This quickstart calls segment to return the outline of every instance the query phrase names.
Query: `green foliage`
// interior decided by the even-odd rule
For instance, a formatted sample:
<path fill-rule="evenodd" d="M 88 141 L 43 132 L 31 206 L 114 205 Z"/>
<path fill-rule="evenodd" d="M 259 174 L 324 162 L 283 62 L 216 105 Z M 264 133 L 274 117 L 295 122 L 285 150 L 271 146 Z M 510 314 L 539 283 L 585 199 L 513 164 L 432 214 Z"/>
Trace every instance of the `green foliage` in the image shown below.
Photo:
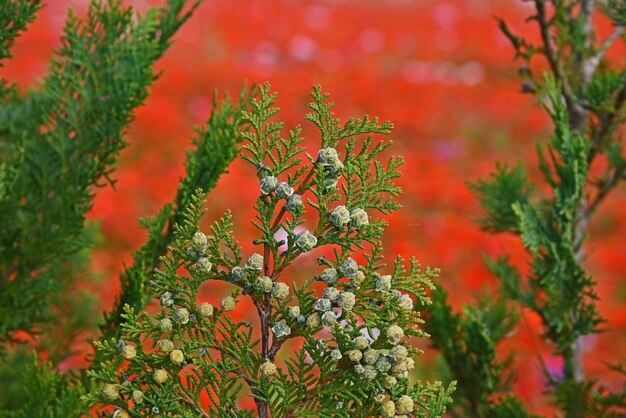
<path fill-rule="evenodd" d="M 478 300 L 476 306 L 468 305 L 463 306 L 463 315 L 455 313 L 447 302 L 447 295 L 444 290 L 438 289 L 433 292 L 433 304 L 430 308 L 426 329 L 431 336 L 431 341 L 441 352 L 451 375 L 457 380 L 458 389 L 455 397 L 458 401 L 453 412 L 454 416 L 497 417 L 530 417 L 518 400 L 509 393 L 513 374 L 507 369 L 511 360 L 499 361 L 496 352 L 496 344 L 516 327 L 519 317 L 516 311 L 512 310 L 510 304 L 506 299 L 500 298 L 492 302 L 488 299 L 492 296 L 487 294 Z"/>
<path fill-rule="evenodd" d="M 10 49 L 18 36 L 20 32 L 24 31 L 28 23 L 32 22 L 35 18 L 35 13 L 41 6 L 41 0 L 9 0 L 0 4 L 0 66 L 2 65 L 1 60 L 12 57 Z"/>
<path fill-rule="evenodd" d="M 82 398 L 102 411 L 113 405 L 136 417 L 158 412 L 180 416 L 301 416 L 389 416 L 391 409 L 410 408 L 417 417 L 437 417 L 444 413 L 455 385 L 409 384 L 408 373 L 419 350 L 400 341 L 409 336 L 428 337 L 419 327 L 424 323 L 416 309 L 431 303 L 426 293 L 439 270 L 424 269 L 412 258 L 407 269 L 399 257 L 389 275 L 378 273 L 385 268 L 380 241 L 385 223 L 373 217 L 376 212 L 385 214 L 399 207 L 391 198 L 400 192 L 392 180 L 397 177 L 401 160 L 392 156 L 384 166 L 375 159 L 389 144 L 373 138 L 376 133 L 389 133 L 390 124 L 364 118 L 343 124 L 332 116 L 332 106 L 318 87 L 313 90 L 312 113 L 306 116 L 320 128 L 322 147 L 315 158 L 305 152 L 300 126 L 289 131 L 289 140 L 281 137 L 282 124 L 271 119 L 279 112 L 273 105 L 276 97 L 267 84 L 259 87 L 259 98 L 252 101 L 251 110 L 242 112 L 242 120 L 248 123 L 242 157 L 257 168 L 261 186 L 255 206 L 257 216 L 252 222 L 260 237 L 253 242 L 263 249 L 244 258 L 232 232 L 232 218 L 229 211 L 211 226 L 209 235 L 198 231 L 206 194 L 200 190 L 193 194 L 180 221 L 174 227 L 174 238 L 150 283 L 161 307 L 153 314 L 125 305 L 121 339 L 105 339 L 95 344 L 103 366 L 89 372 L 89 377 L 100 383 Z M 294 270 L 289 268 L 306 252 L 317 251 L 326 246 L 333 257 L 319 257 L 320 274 L 300 285 L 292 279 L 282 279 Z M 200 286 L 218 281 L 229 283 L 232 291 L 215 307 L 199 295 Z M 245 299 L 257 309 L 258 324 L 235 321 L 229 312 Z M 238 401 L 243 397 L 252 397 L 257 411 L 243 408 Z M 365 263 L 359 264 L 349 256 L 364 253 Z M 279 242 L 274 237 L 281 228 L 288 238 Z M 327 283 L 323 295 L 315 280 Z M 356 136 L 368 135 L 358 148 Z"/>
<path fill-rule="evenodd" d="M 524 168 L 521 164 L 516 165 L 513 169 L 509 169 L 506 165 L 500 164 L 496 164 L 497 171 L 491 174 L 489 180 L 480 180 L 475 183 L 469 183 L 470 189 L 476 194 L 487 214 L 485 218 L 479 220 L 484 230 L 491 232 L 517 232 L 517 218 L 512 206 L 515 202 L 527 202 L 530 197 L 531 191 Z"/>
<path fill-rule="evenodd" d="M 84 231 L 84 214 L 91 208 L 93 196 L 92 188 L 107 180 L 121 150 L 125 145 L 122 139 L 123 132 L 133 117 L 133 110 L 146 99 L 149 86 L 154 80 L 153 64 L 162 54 L 175 30 L 189 15 L 181 12 L 185 0 L 173 0 L 164 8 L 150 10 L 146 16 L 138 17 L 116 0 L 105 3 L 96 0 L 92 3 L 84 20 L 77 19 L 70 11 L 62 40 L 62 45 L 51 64 L 41 90 L 22 96 L 13 95 L 5 99 L 0 108 L 2 143 L 2 199 L 0 203 L 0 226 L 3 231 L 0 247 L 0 342 L 12 341 L 15 330 L 29 331 L 51 318 L 51 307 L 56 305 L 56 296 L 69 286 L 73 275 L 60 275 L 62 268 L 76 253 L 89 244 Z"/>
<path fill-rule="evenodd" d="M 453 314 L 443 292 L 435 292 L 428 330 L 432 333 L 434 345 L 440 349 L 452 376 L 459 381 L 459 393 L 463 398 L 462 409 L 466 416 L 527 416 L 521 403 L 507 392 L 506 363 L 497 361 L 495 348 L 504 335 L 483 324 L 492 318 L 491 328 L 506 330 L 514 324 L 514 317 L 501 309 L 515 301 L 541 317 L 544 341 L 563 362 L 562 377 L 556 377 L 543 367 L 553 402 L 568 418 L 588 416 L 616 416 L 626 402 L 625 393 L 613 393 L 590 378 L 585 378 L 581 360 L 580 337 L 598 332 L 603 319 L 596 305 L 595 281 L 584 269 L 584 247 L 589 222 L 603 200 L 624 178 L 625 163 L 622 146 L 616 132 L 625 119 L 626 85 L 625 70 L 612 68 L 604 57 L 613 42 L 623 38 L 624 10 L 623 1 L 609 1 L 604 11 L 613 21 L 616 29 L 603 41 L 598 43 L 594 23 L 594 1 L 549 2 L 545 0 L 534 0 L 535 12 L 531 20 L 539 25 L 542 45 L 536 45 L 512 32 L 504 21 L 500 20 L 500 28 L 513 44 L 517 58 L 525 62 L 519 72 L 525 79 L 522 90 L 538 94 L 554 125 L 554 132 L 548 144 L 538 144 L 539 170 L 547 187 L 529 181 L 521 164 L 512 170 L 500 164 L 488 179 L 470 184 L 487 215 L 480 221 L 484 229 L 491 233 L 510 232 L 518 235 L 526 250 L 530 271 L 521 271 L 514 267 L 506 254 L 487 262 L 488 267 L 502 281 L 501 299 L 474 307 L 465 306 L 463 315 Z M 551 72 L 541 77 L 535 77 L 529 64 L 537 55 L 546 58 Z M 597 164 L 600 154 L 608 161 L 608 165 Z M 601 170 L 603 174 L 595 180 L 590 174 Z M 501 312 L 502 315 L 488 315 L 484 312 Z M 594 162 L 601 167 L 594 171 Z"/>
<path fill-rule="evenodd" d="M 619 26 L 626 26 L 626 4 L 619 0 L 609 0 L 607 7 L 607 14 L 613 21 L 614 25 Z"/>
<path fill-rule="evenodd" d="M 35 14 L 41 6 L 41 0 L 7 0 L 0 3 L 0 68 L 4 65 L 3 60 L 12 57 L 10 49 L 21 32 L 26 30 L 27 24 L 35 20 Z M 0 78 L 0 101 L 6 96 L 15 93 L 13 86 L 9 84 L 6 80 Z"/>
<path fill-rule="evenodd" d="M 15 353 L 19 357 L 12 359 L 29 364 L 24 368 L 16 368 L 14 378 L 11 385 L 7 385 L 10 391 L 11 395 L 7 410 L 0 410 L 0 418 L 28 418 L 35 417 L 48 418 L 81 416 L 88 413 L 88 409 L 83 404 L 80 397 L 84 390 L 76 375 L 72 373 L 60 373 L 51 362 L 46 362 L 39 364 L 38 355 L 21 350 Z M 17 382 L 24 382 L 18 385 Z"/>
<path fill-rule="evenodd" d="M 147 291 L 146 286 L 154 268 L 159 264 L 159 259 L 174 239 L 174 225 L 183 221 L 183 212 L 192 199 L 194 186 L 209 191 L 214 187 L 218 179 L 238 153 L 237 145 L 240 141 L 239 132 L 242 128 L 241 111 L 248 106 L 254 88 L 248 91 L 244 88 L 240 95 L 238 104 L 234 104 L 228 96 L 218 104 L 215 95 L 213 102 L 213 111 L 203 127 L 196 129 L 197 134 L 193 141 L 194 149 L 187 152 L 185 165 L 186 175 L 180 182 L 175 202 L 166 204 L 156 216 L 143 219 L 140 224 L 148 230 L 148 236 L 144 245 L 133 254 L 133 264 L 126 268 L 120 279 L 122 292 L 111 313 L 105 314 L 105 322 L 101 325 L 102 339 L 119 338 L 119 325 L 123 322 L 122 317 L 124 306 L 128 305 L 138 311 L 143 309 L 147 302 Z"/>

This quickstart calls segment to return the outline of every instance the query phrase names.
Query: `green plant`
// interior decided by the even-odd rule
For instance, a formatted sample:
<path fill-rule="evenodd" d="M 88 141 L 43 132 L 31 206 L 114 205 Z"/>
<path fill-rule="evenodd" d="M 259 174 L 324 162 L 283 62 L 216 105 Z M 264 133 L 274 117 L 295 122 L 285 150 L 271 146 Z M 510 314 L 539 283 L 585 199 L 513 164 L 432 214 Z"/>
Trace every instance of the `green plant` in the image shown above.
<path fill-rule="evenodd" d="M 413 306 L 422 307 L 430 303 L 426 293 L 438 271 L 430 268 L 422 270 L 415 259 L 410 260 L 408 271 L 399 257 L 387 276 L 379 273 L 383 268 L 380 240 L 387 222 L 372 215 L 376 212 L 386 214 L 399 208 L 393 199 L 400 191 L 393 181 L 403 160 L 393 156 L 384 164 L 375 158 L 392 143 L 374 140 L 374 134 L 389 134 L 392 124 L 365 117 L 342 124 L 332 115 L 332 104 L 317 86 L 306 118 L 317 126 L 322 137 L 319 151 L 312 155 L 305 153 L 299 125 L 290 131 L 288 139 L 280 137 L 283 124 L 270 119 L 279 111 L 273 106 L 276 96 L 266 84 L 243 118 L 250 128 L 241 134 L 246 140 L 241 157 L 257 168 L 260 184 L 255 207 L 258 216 L 252 222 L 259 235 L 255 242 L 260 252 L 245 256 L 231 233 L 232 219 L 230 211 L 212 225 L 208 236 L 198 230 L 206 194 L 196 191 L 174 233 L 175 238 L 151 284 L 161 306 L 154 315 L 126 306 L 120 341 L 109 339 L 96 344 L 99 353 L 108 361 L 88 375 L 102 384 L 84 398 L 100 407 L 114 405 L 132 417 L 158 412 L 184 416 L 253 416 L 255 411 L 238 406 L 241 396 L 252 396 L 258 416 L 392 416 L 412 413 L 416 416 L 439 416 L 444 412 L 454 385 L 445 388 L 438 384 L 409 383 L 408 374 L 419 351 L 406 343 L 405 336 L 427 337 L 418 327 L 423 323 Z M 296 262 L 303 254 L 324 248 L 333 251 L 317 260 L 323 271 L 299 285 L 293 277 Z M 215 307 L 198 296 L 199 286 L 221 280 L 230 284 L 233 291 Z M 258 314 L 258 324 L 234 321 L 229 314 L 243 299 L 250 299 Z M 274 239 L 279 229 L 286 233 L 286 241 Z M 285 343 L 293 339 L 299 344 L 294 350 L 287 347 Z M 365 259 L 360 265 L 351 256 Z M 361 143 L 355 137 L 368 135 Z"/>
<path fill-rule="evenodd" d="M 238 102 L 214 99 L 212 115 L 197 132 L 176 197 L 154 216 L 141 221 L 149 236 L 120 277 L 122 291 L 113 308 L 105 314 L 88 368 L 60 374 L 56 366 L 71 354 L 72 341 L 80 330 L 93 325 L 95 316 L 89 298 L 74 288 L 78 277 L 88 275 L 90 248 L 97 239 L 97 226 L 86 223 L 85 214 L 92 206 L 95 187 L 115 181 L 111 177 L 135 108 L 143 103 L 156 76 L 152 66 L 168 47 L 172 36 L 200 3 L 173 0 L 140 16 L 117 0 L 92 1 L 84 20 L 70 13 L 60 47 L 40 88 L 23 94 L 4 80 L 1 87 L 0 120 L 0 320 L 1 378 L 0 417 L 82 416 L 96 404 L 99 415 L 138 416 L 165 414 L 180 416 L 253 416 L 253 410 L 239 407 L 238 401 L 247 396 L 253 399 L 258 416 L 358 416 L 410 414 L 427 417 L 441 416 L 455 386 L 408 381 L 418 350 L 409 345 L 407 337 L 426 337 L 417 309 L 430 302 L 426 292 L 439 271 L 397 258 L 386 276 L 380 241 L 387 222 L 372 215 L 387 214 L 400 208 L 393 198 L 401 192 L 394 182 L 403 159 L 394 156 L 384 164 L 376 158 L 392 143 L 374 137 L 391 133 L 391 124 L 366 117 L 340 125 L 325 94 L 315 87 L 308 117 L 321 132 L 321 150 L 314 156 L 304 153 L 300 126 L 290 131 L 287 140 L 279 136 L 284 124 L 270 120 L 278 111 L 273 105 L 276 95 L 266 86 L 243 91 Z M 257 167 L 260 183 L 254 222 L 260 254 L 249 254 L 244 265 L 241 249 L 231 234 L 232 220 L 229 212 L 214 223 L 208 236 L 198 231 L 206 194 L 238 154 Z M 0 59 L 10 57 L 10 46 L 41 6 L 38 0 L 11 0 L 0 4 Z M 292 274 L 302 253 L 323 251 L 320 274 L 301 283 L 294 279 L 280 280 Z M 223 298 L 218 308 L 197 299 L 200 285 L 217 281 L 230 282 L 232 294 Z M 256 326 L 232 320 L 229 313 L 243 299 L 251 300 L 260 318 Z M 153 316 L 149 297 L 156 292 L 161 308 Z M 286 233 L 285 243 L 273 239 L 278 229 Z M 310 231 L 301 230 L 304 224 L 314 225 Z"/>
<path fill-rule="evenodd" d="M 535 93 L 554 124 L 554 132 L 548 144 L 538 144 L 539 168 L 548 191 L 529 180 L 522 165 L 511 168 L 501 164 L 489 178 L 470 185 L 487 214 L 480 222 L 484 230 L 493 233 L 509 232 L 518 235 L 527 251 L 530 267 L 528 273 L 522 273 L 504 256 L 486 263 L 502 283 L 501 301 L 465 307 L 465 315 L 454 314 L 448 305 L 443 290 L 435 295 L 427 330 L 433 334 L 434 345 L 440 350 L 452 375 L 459 382 L 460 410 L 467 416 L 529 416 L 524 407 L 510 392 L 510 375 L 505 363 L 498 362 L 495 349 L 498 343 L 517 321 L 515 311 L 502 308 L 517 303 L 541 317 L 544 330 L 542 337 L 563 362 L 560 375 L 552 374 L 539 359 L 550 388 L 553 403 L 566 417 L 615 416 L 626 409 L 626 392 L 612 393 L 584 374 L 581 361 L 581 337 L 601 331 L 599 326 L 604 320 L 596 305 L 595 281 L 584 268 L 585 248 L 589 223 L 608 194 L 624 179 L 626 164 L 617 130 L 625 121 L 626 70 L 612 68 L 604 56 L 614 41 L 624 38 L 623 29 L 625 18 L 623 2 L 613 1 L 601 4 L 591 0 L 550 2 L 534 0 L 535 12 L 531 20 L 537 23 L 541 36 L 541 45 L 536 45 L 512 32 L 504 21 L 500 21 L 500 27 L 513 44 L 517 58 L 523 60 L 524 91 Z M 614 31 L 600 43 L 593 20 L 598 10 L 612 19 Z M 549 66 L 549 72 L 538 78 L 531 69 L 532 60 L 544 57 Z M 623 369 L 616 365 L 615 370 L 623 373 Z M 599 178 L 591 173 L 602 172 Z"/>

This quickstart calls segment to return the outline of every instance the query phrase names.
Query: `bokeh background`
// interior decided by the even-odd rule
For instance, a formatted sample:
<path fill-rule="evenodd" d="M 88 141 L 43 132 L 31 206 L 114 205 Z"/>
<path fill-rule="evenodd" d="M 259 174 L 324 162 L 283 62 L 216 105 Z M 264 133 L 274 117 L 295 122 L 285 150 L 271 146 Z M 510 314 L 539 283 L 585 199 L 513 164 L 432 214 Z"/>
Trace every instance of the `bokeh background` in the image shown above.
<path fill-rule="evenodd" d="M 313 83 L 332 93 L 339 118 L 371 114 L 395 123 L 393 153 L 404 155 L 402 211 L 387 218 L 391 225 L 384 240 L 386 254 L 415 255 L 423 264 L 442 268 L 440 283 L 449 290 L 455 306 L 468 302 L 485 288 L 494 288 L 496 281 L 484 266 L 483 257 L 509 251 L 523 265 L 523 251 L 514 236 L 491 236 L 480 231 L 474 220 L 482 215 L 465 182 L 487 176 L 497 161 L 527 163 L 533 178 L 537 178 L 534 144 L 549 137 L 550 123 L 531 95 L 522 94 L 512 47 L 498 29 L 495 16 L 504 18 L 515 31 L 536 39 L 536 27 L 524 19 L 533 12 L 529 2 L 505 0 L 334 0 L 330 1 L 207 0 L 177 35 L 175 42 L 157 67 L 163 72 L 125 138 L 131 144 L 123 153 L 116 173 L 117 191 L 109 187 L 98 190 L 95 205 L 88 217 L 100 223 L 103 239 L 94 252 L 93 267 L 101 279 L 84 285 L 99 296 L 102 310 L 110 306 L 119 289 L 117 276 L 146 235 L 138 226 L 138 218 L 151 215 L 174 196 L 194 127 L 210 115 L 213 92 L 237 94 L 244 82 L 269 81 L 279 93 L 278 104 L 289 127 L 302 122 L 315 153 L 315 132 L 303 118 Z M 609 198 L 592 224 L 586 265 L 598 281 L 600 311 L 605 315 L 607 332 L 586 338 L 584 360 L 587 374 L 610 386 L 620 384 L 601 362 L 622 360 L 626 351 L 626 249 L 623 242 L 626 231 L 626 195 L 624 187 Z M 0 74 L 25 89 L 35 86 L 47 70 L 47 64 L 59 42 L 68 7 L 83 15 L 88 0 L 49 0 L 28 33 L 16 42 L 15 59 L 5 65 Z M 526 312 L 519 326 L 501 347 L 503 356 L 514 349 L 518 378 L 514 388 L 534 412 L 547 413 L 544 383 L 535 354 L 542 352 L 549 367 L 559 370 L 560 364 L 539 340 L 540 322 Z M 253 169 L 240 160 L 235 162 L 210 196 L 206 224 L 220 216 L 228 208 L 233 208 L 237 234 L 247 249 L 254 232 L 248 221 L 258 185 Z M 439 362 L 435 353 L 422 343 L 427 352 L 417 371 L 428 379 L 437 376 Z M 126 2 L 141 10 L 159 1 L 130 0 Z M 72 368 L 83 363 L 79 354 L 63 365 Z M 614 61 L 623 66 L 623 48 L 613 52 Z M 77 343 L 78 350 L 85 349 L 87 333 Z M 219 300 L 218 289 L 211 296 Z"/>

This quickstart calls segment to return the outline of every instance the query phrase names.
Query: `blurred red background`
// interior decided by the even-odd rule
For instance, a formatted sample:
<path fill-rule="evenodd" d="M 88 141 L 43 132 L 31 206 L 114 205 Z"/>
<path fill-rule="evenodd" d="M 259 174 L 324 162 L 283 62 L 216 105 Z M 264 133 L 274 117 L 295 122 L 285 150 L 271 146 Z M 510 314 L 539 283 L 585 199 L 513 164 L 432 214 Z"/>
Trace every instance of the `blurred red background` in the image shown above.
<path fill-rule="evenodd" d="M 89 217 L 101 223 L 104 241 L 94 254 L 93 267 L 104 279 L 90 286 L 101 296 L 102 309 L 108 308 L 119 289 L 116 276 L 131 259 L 130 252 L 140 246 L 145 235 L 138 227 L 138 218 L 156 213 L 160 206 L 173 198 L 194 125 L 201 124 L 211 112 L 211 95 L 215 89 L 236 95 L 244 81 L 269 81 L 279 94 L 278 104 L 289 127 L 302 122 L 306 133 L 315 134 L 304 118 L 312 84 L 321 84 L 336 104 L 336 114 L 343 119 L 368 113 L 395 123 L 393 154 L 404 155 L 402 211 L 387 218 L 391 225 L 384 240 L 387 255 L 415 255 L 423 264 L 442 268 L 441 282 L 457 306 L 497 283 L 482 263 L 483 256 L 512 251 L 523 264 L 521 245 L 512 237 L 487 235 L 473 221 L 482 214 L 464 182 L 487 176 L 498 160 L 513 163 L 520 159 L 526 162 L 533 178 L 537 178 L 534 143 L 549 136 L 550 124 L 531 96 L 522 94 L 512 47 L 499 31 L 494 16 L 504 17 L 515 31 L 536 38 L 535 26 L 523 19 L 533 12 L 528 2 L 504 0 L 256 1 L 213 0 L 205 2 L 176 36 L 176 41 L 157 66 L 163 73 L 126 136 L 131 146 L 123 152 L 115 177 L 119 180 L 115 191 L 110 187 L 98 190 L 95 206 Z M 623 187 L 609 198 L 593 223 L 586 265 L 598 281 L 599 307 L 607 319 L 607 332 L 586 338 L 585 366 L 588 374 L 609 385 L 618 385 L 601 361 L 617 362 L 626 350 L 626 280 L 626 250 L 622 244 L 626 230 L 625 195 Z M 14 49 L 15 59 L 5 65 L 0 74 L 24 88 L 35 85 L 46 72 L 47 63 L 59 41 L 68 6 L 84 13 L 88 0 L 50 0 Z M 540 321 L 526 313 L 518 329 L 502 346 L 503 353 L 515 350 L 518 375 L 516 390 L 535 412 L 548 412 L 536 354 L 539 348 L 550 367 L 560 368 L 539 341 Z M 232 207 L 238 236 L 249 251 L 253 230 L 248 221 L 258 185 L 253 169 L 237 160 L 210 195 L 206 225 Z M 419 372 L 429 379 L 436 375 L 435 354 L 427 350 Z M 141 10 L 156 1 L 127 1 Z M 315 136 L 309 143 L 315 153 Z"/>

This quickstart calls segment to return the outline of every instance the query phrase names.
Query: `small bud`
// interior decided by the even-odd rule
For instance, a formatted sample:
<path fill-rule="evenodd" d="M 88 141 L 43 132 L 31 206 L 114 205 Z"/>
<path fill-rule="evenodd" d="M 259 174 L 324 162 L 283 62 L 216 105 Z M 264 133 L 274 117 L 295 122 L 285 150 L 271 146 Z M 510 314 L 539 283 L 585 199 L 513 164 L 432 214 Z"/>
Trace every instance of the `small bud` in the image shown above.
<path fill-rule="evenodd" d="M 337 318 L 335 312 L 331 311 L 327 311 L 322 314 L 321 318 L 322 324 L 326 326 L 330 326 L 334 325 L 337 321 Z"/>
<path fill-rule="evenodd" d="M 253 253 L 255 254 L 250 255 L 246 263 L 245 268 L 248 270 L 259 272 L 263 267 L 263 256 L 257 253 Z"/>
<path fill-rule="evenodd" d="M 160 302 L 161 306 L 165 307 L 170 306 L 173 304 L 173 299 L 172 294 L 168 291 L 167 291 L 163 293 L 160 298 Z"/>
<path fill-rule="evenodd" d="M 196 263 L 196 267 L 200 270 L 209 273 L 212 267 L 212 264 L 207 257 L 200 257 L 197 261 Z"/>
<path fill-rule="evenodd" d="M 301 252 L 307 252 L 311 250 L 316 246 L 317 242 L 317 238 L 312 234 L 308 231 L 304 231 L 297 234 L 294 241 L 294 244 L 297 250 Z"/>
<path fill-rule="evenodd" d="M 344 403 L 340 401 L 336 403 L 335 409 L 342 409 L 344 407 Z"/>
<path fill-rule="evenodd" d="M 383 385 L 385 388 L 389 389 L 396 385 L 397 384 L 397 380 L 395 377 L 391 376 L 386 376 L 384 380 Z"/>
<path fill-rule="evenodd" d="M 323 294 L 323 298 L 333 301 L 339 298 L 340 291 L 337 288 L 333 287 L 328 287 L 324 290 Z"/>
<path fill-rule="evenodd" d="M 263 376 L 268 377 L 275 374 L 277 371 L 277 366 L 273 363 L 268 360 L 267 360 L 261 365 L 260 370 Z"/>
<path fill-rule="evenodd" d="M 365 279 L 365 274 L 361 271 L 359 270 L 351 279 L 351 283 L 354 287 L 358 289 L 364 283 Z"/>
<path fill-rule="evenodd" d="M 371 365 L 375 364 L 378 360 L 380 356 L 380 354 L 377 350 L 373 349 L 369 349 L 364 352 L 363 359 L 366 364 L 370 364 Z"/>
<path fill-rule="evenodd" d="M 281 339 L 286 337 L 291 334 L 291 328 L 282 321 L 278 321 L 280 322 L 276 322 L 272 328 L 272 331 L 274 335 L 277 339 Z"/>
<path fill-rule="evenodd" d="M 136 346 L 127 344 L 123 347 L 122 352 L 122 357 L 127 360 L 131 360 L 135 358 L 137 353 Z"/>
<path fill-rule="evenodd" d="M 336 269 L 334 268 L 329 268 L 325 269 L 320 277 L 322 281 L 323 281 L 327 284 L 331 285 L 337 282 L 338 278 L 338 274 Z"/>
<path fill-rule="evenodd" d="M 396 410 L 395 405 L 393 401 L 390 400 L 386 402 L 381 406 L 381 414 L 383 418 L 392 418 L 395 416 Z"/>
<path fill-rule="evenodd" d="M 321 164 L 325 166 L 334 164 L 339 158 L 336 149 L 329 147 L 328 148 L 324 148 L 319 150 L 318 155 L 318 159 Z"/>
<path fill-rule="evenodd" d="M 396 325 L 392 325 L 386 329 L 386 335 L 389 341 L 394 345 L 400 342 L 400 341 L 404 336 L 404 332 L 402 328 Z"/>
<path fill-rule="evenodd" d="M 413 359 L 408 357 L 404 360 L 404 361 L 406 365 L 407 370 L 413 370 L 414 368 L 415 363 Z"/>
<path fill-rule="evenodd" d="M 323 312 L 329 311 L 332 307 L 332 303 L 331 301 L 327 299 L 321 298 L 322 299 L 318 299 L 315 305 L 315 307 L 318 311 Z"/>
<path fill-rule="evenodd" d="M 356 337 L 353 341 L 355 348 L 359 350 L 363 350 L 369 347 L 369 343 L 366 337 L 361 335 L 361 336 Z"/>
<path fill-rule="evenodd" d="M 287 312 L 289 317 L 292 318 L 297 318 L 299 315 L 300 317 L 300 307 L 298 306 L 289 306 Z"/>
<path fill-rule="evenodd" d="M 406 362 L 402 360 L 393 365 L 391 369 L 391 372 L 395 377 L 400 378 L 404 378 L 408 376 L 408 370 Z"/>
<path fill-rule="evenodd" d="M 236 282 L 243 280 L 245 272 L 244 269 L 239 266 L 234 266 L 236 267 L 233 267 L 229 274 L 229 277 L 231 281 Z"/>
<path fill-rule="evenodd" d="M 168 378 L 167 372 L 166 371 L 162 369 L 157 369 L 153 374 L 153 379 L 157 384 L 161 384 L 165 382 Z"/>
<path fill-rule="evenodd" d="M 126 344 L 125 344 L 124 340 L 120 339 L 119 339 L 116 344 L 116 346 L 118 349 L 122 349 L 124 348 Z"/>
<path fill-rule="evenodd" d="M 399 414 L 408 414 L 412 412 L 414 408 L 414 402 L 412 398 L 407 395 L 402 395 L 395 403 L 396 413 Z"/>
<path fill-rule="evenodd" d="M 234 310 L 236 305 L 236 302 L 234 298 L 230 296 L 227 296 L 222 299 L 220 304 L 221 308 L 224 312 L 228 312 Z"/>
<path fill-rule="evenodd" d="M 343 275 L 349 278 L 354 278 L 358 271 L 359 271 L 357 262 L 351 258 L 348 258 L 348 259 L 344 261 L 341 267 L 341 271 Z"/>
<path fill-rule="evenodd" d="M 342 292 L 339 297 L 338 300 L 338 306 L 344 310 L 348 311 L 352 310 L 355 305 L 356 300 L 355 299 L 355 295 L 351 292 Z"/>
<path fill-rule="evenodd" d="M 267 195 L 274 191 L 278 185 L 278 181 L 276 177 L 272 176 L 266 176 L 260 179 L 260 188 L 261 192 L 263 195 Z"/>
<path fill-rule="evenodd" d="M 290 197 L 294 192 L 294 190 L 289 184 L 285 182 L 281 182 L 276 186 L 275 191 L 278 197 L 281 198 L 286 199 Z"/>
<path fill-rule="evenodd" d="M 346 225 L 350 222 L 350 212 L 345 206 L 341 205 L 336 207 L 331 211 L 330 216 L 331 222 L 335 227 L 340 228 Z"/>
<path fill-rule="evenodd" d="M 370 365 L 365 365 L 364 368 L 363 377 L 364 377 L 369 380 L 372 380 L 376 378 L 378 374 L 378 372 L 374 367 Z"/>
<path fill-rule="evenodd" d="M 172 321 L 168 318 L 165 318 L 159 321 L 159 328 L 161 331 L 162 332 L 168 332 L 172 330 L 173 326 L 173 325 Z"/>
<path fill-rule="evenodd" d="M 316 312 L 308 316 L 306 320 L 307 326 L 311 327 L 312 328 L 316 328 L 320 326 L 321 324 L 321 316 L 320 314 Z"/>
<path fill-rule="evenodd" d="M 288 199 L 286 204 L 285 205 L 285 210 L 289 212 L 294 212 L 303 208 L 304 206 L 302 198 L 303 197 L 299 194 L 292 194 Z"/>
<path fill-rule="evenodd" d="M 404 310 L 411 311 L 413 310 L 413 302 L 410 296 L 406 294 L 401 296 L 398 303 L 400 308 Z"/>
<path fill-rule="evenodd" d="M 170 360 L 173 364 L 180 365 L 184 360 L 184 355 L 182 351 L 177 349 L 176 349 L 170 352 Z"/>
<path fill-rule="evenodd" d="M 137 404 L 142 404 L 144 401 L 144 395 L 142 391 L 138 390 L 133 390 L 131 398 L 134 403 Z"/>
<path fill-rule="evenodd" d="M 151 412 L 154 414 L 159 414 L 160 412 L 159 408 L 155 406 L 151 409 Z"/>
<path fill-rule="evenodd" d="M 350 215 L 350 219 L 351 225 L 355 228 L 359 229 L 369 224 L 369 218 L 367 212 L 360 208 L 357 208 L 352 211 Z"/>
<path fill-rule="evenodd" d="M 204 302 L 199 305 L 199 306 L 197 310 L 198 314 L 203 317 L 208 318 L 206 317 L 211 317 L 213 314 L 214 308 L 210 303 Z"/>
<path fill-rule="evenodd" d="M 387 372 L 391 369 L 392 365 L 388 357 L 384 356 L 380 356 L 380 357 L 376 363 L 375 366 L 378 371 L 382 373 L 386 373 Z"/>
<path fill-rule="evenodd" d="M 347 353 L 350 360 L 354 362 L 360 362 L 363 356 L 363 354 L 360 350 L 356 349 L 352 350 L 351 350 Z"/>
<path fill-rule="evenodd" d="M 103 386 L 102 393 L 102 398 L 108 401 L 112 401 L 118 398 L 119 396 L 119 392 L 118 385 L 116 384 L 106 384 Z"/>
<path fill-rule="evenodd" d="M 129 414 L 125 411 L 121 409 L 117 410 L 116 410 L 113 415 L 113 418 L 130 418 Z"/>
<path fill-rule="evenodd" d="M 329 174 L 330 176 L 337 177 L 340 173 L 340 172 L 344 170 L 344 165 L 342 161 L 338 159 L 334 162 L 335 163 L 324 165 L 325 169 Z"/>
<path fill-rule="evenodd" d="M 408 355 L 408 351 L 404 346 L 400 345 L 395 345 L 389 352 L 389 354 L 394 360 L 399 361 L 404 360 Z"/>
<path fill-rule="evenodd" d="M 191 245 L 187 247 L 187 252 L 188 256 L 192 259 L 197 259 L 200 255 L 201 257 L 202 253 L 197 251 L 195 247 L 192 245 Z"/>
<path fill-rule="evenodd" d="M 363 375 L 365 373 L 365 369 L 363 365 L 359 364 L 356 364 L 354 367 L 355 372 L 360 375 Z"/>
<path fill-rule="evenodd" d="M 164 340 L 158 340 L 157 345 L 161 351 L 166 352 L 166 353 L 172 351 L 174 348 L 174 344 L 171 340 L 167 339 L 162 339 Z"/>
<path fill-rule="evenodd" d="M 389 275 L 384 275 L 379 277 L 376 283 L 376 290 L 380 292 L 383 291 L 388 291 L 391 289 L 392 281 L 392 277 Z"/>
<path fill-rule="evenodd" d="M 374 395 L 374 401 L 377 403 L 383 403 L 386 397 L 384 393 L 378 393 Z"/>
<path fill-rule="evenodd" d="M 255 286 L 260 292 L 269 292 L 272 290 L 273 284 L 272 280 L 270 277 L 266 276 L 262 276 L 257 279 Z"/>
<path fill-rule="evenodd" d="M 204 252 L 206 249 L 208 244 L 208 240 L 205 234 L 199 231 L 198 231 L 193 236 L 191 241 L 192 245 L 196 251 L 200 252 Z"/>
<path fill-rule="evenodd" d="M 286 283 L 280 282 L 276 283 L 274 283 L 272 289 L 272 296 L 276 298 L 277 299 L 285 299 L 289 294 L 289 287 Z"/>
<path fill-rule="evenodd" d="M 334 349 L 330 352 L 330 356 L 332 360 L 337 361 L 341 359 L 342 357 L 341 351 L 338 349 Z"/>
<path fill-rule="evenodd" d="M 304 315 L 298 315 L 296 319 L 298 323 L 305 323 L 306 321 L 306 319 Z"/>
<path fill-rule="evenodd" d="M 174 311 L 173 317 L 174 321 L 180 324 L 187 324 L 189 321 L 189 313 L 187 309 L 185 308 L 179 308 Z"/>

